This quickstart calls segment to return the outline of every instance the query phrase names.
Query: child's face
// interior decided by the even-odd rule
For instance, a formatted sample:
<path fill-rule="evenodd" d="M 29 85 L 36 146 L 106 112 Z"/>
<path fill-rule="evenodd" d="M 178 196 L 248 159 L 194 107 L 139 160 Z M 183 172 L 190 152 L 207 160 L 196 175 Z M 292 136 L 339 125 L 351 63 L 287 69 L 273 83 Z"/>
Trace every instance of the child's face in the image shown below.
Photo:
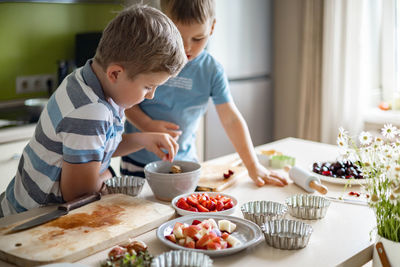
<path fill-rule="evenodd" d="M 115 81 L 114 86 L 114 93 L 112 97 L 114 102 L 120 106 L 127 109 L 135 105 L 141 103 L 145 99 L 153 99 L 155 91 L 158 86 L 164 83 L 168 80 L 170 76 L 168 73 L 162 72 L 140 74 L 136 76 L 134 80 L 129 79 L 125 71 L 123 71 Z"/>
<path fill-rule="evenodd" d="M 201 24 L 196 22 L 189 24 L 183 24 L 179 22 L 175 21 L 174 22 L 178 29 L 182 37 L 186 55 L 189 61 L 195 58 L 202 52 L 206 45 L 209 38 L 212 34 L 214 29 L 215 21 L 210 20 L 205 23 Z"/>

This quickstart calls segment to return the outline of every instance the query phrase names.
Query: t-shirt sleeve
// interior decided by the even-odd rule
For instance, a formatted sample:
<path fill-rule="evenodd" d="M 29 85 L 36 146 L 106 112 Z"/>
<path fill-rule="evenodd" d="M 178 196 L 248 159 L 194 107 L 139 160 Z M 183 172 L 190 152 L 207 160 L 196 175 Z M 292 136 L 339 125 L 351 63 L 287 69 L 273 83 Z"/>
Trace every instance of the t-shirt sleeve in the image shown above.
<path fill-rule="evenodd" d="M 81 163 L 85 163 L 93 161 L 101 161 L 103 160 L 106 142 L 110 127 L 110 122 L 106 106 L 100 104 L 91 104 L 79 108 L 75 110 L 62 119 L 57 128 L 57 134 L 62 137 L 63 149 L 63 159 L 67 162 L 74 164 Z"/>
<path fill-rule="evenodd" d="M 218 67 L 216 70 L 215 74 L 212 79 L 211 84 L 211 97 L 215 105 L 221 104 L 232 101 L 232 97 L 230 92 L 229 85 L 226 73 L 225 72 L 222 67 Z"/>

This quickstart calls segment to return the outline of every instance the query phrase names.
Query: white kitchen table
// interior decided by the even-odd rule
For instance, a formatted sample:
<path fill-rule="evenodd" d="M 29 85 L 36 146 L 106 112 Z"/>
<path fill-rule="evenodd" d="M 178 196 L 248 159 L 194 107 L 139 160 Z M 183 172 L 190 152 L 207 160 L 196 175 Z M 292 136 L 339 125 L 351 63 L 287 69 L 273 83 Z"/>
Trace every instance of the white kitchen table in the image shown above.
<path fill-rule="evenodd" d="M 372 256 L 372 241 L 370 235 L 371 231 L 376 225 L 373 212 L 369 207 L 342 203 L 332 202 L 328 210 L 325 218 L 318 220 L 304 221 L 312 225 L 313 231 L 309 243 L 304 249 L 288 251 L 276 249 L 267 245 L 264 240 L 257 246 L 227 257 L 213 258 L 214 266 L 255 266 L 360 266 L 368 262 Z M 263 150 L 274 149 L 296 158 L 296 165 L 306 168 L 316 161 L 334 161 L 339 154 L 336 146 L 292 138 L 288 138 L 257 147 L 258 151 Z M 284 203 L 285 199 L 293 194 L 306 193 L 303 189 L 292 183 L 282 188 L 270 186 L 266 186 L 259 188 L 248 177 L 244 176 L 233 186 L 223 192 L 235 196 L 240 203 L 233 216 L 242 217 L 239 206 L 249 201 L 260 200 L 269 200 Z M 143 241 L 148 245 L 151 254 L 156 255 L 171 250 L 156 239 L 156 229 L 134 238 Z M 348 191 L 362 191 L 358 185 L 345 190 L 343 185 L 324 183 L 329 188 L 328 196 L 347 196 Z M 82 259 L 77 263 L 89 266 L 99 266 L 101 261 L 106 260 L 108 249 Z M 216 163 L 223 163 L 237 158 L 237 153 L 211 160 Z M 155 201 L 147 182 L 140 197 Z M 0 261 L 0 266 L 13 266 L 13 265 Z M 3 218 L 0 223 L 5 223 Z"/>

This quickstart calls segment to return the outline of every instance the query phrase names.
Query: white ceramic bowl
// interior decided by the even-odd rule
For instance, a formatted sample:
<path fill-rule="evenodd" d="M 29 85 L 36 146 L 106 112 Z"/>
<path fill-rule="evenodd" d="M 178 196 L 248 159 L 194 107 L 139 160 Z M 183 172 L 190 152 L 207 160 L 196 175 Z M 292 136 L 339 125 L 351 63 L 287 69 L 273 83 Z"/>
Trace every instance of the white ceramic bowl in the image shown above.
<path fill-rule="evenodd" d="M 201 166 L 198 162 L 184 161 L 176 161 L 172 162 L 164 161 L 155 161 L 157 162 L 152 162 L 146 165 L 144 169 L 145 176 L 154 195 L 159 199 L 163 201 L 170 201 L 177 196 L 186 193 L 194 192 L 200 177 Z M 183 173 L 170 173 L 172 165 L 177 165 L 181 167 Z"/>
<path fill-rule="evenodd" d="M 201 215 L 209 214 L 224 215 L 228 215 L 233 214 L 238 204 L 238 202 L 236 198 L 230 195 L 219 192 L 192 192 L 194 193 L 189 193 L 180 195 L 174 198 L 171 202 L 173 207 L 174 207 L 178 214 L 183 216 L 188 215 L 194 215 L 203 214 Z M 177 201 L 182 197 L 187 197 L 192 194 L 203 194 L 206 193 L 210 196 L 214 197 L 218 195 L 224 196 L 230 198 L 233 202 L 233 207 L 229 209 L 221 211 L 209 212 L 198 212 L 185 210 L 180 208 L 176 206 Z"/>

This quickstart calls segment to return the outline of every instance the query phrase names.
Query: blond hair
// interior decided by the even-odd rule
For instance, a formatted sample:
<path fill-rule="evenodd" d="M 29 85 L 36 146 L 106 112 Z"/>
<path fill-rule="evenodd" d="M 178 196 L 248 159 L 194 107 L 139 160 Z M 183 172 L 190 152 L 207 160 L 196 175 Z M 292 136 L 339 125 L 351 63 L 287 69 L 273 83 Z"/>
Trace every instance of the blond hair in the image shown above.
<path fill-rule="evenodd" d="M 168 17 L 158 10 L 151 7 L 140 5 L 133 5 L 120 12 L 107 26 L 104 30 L 95 55 L 94 60 L 105 70 L 111 64 L 119 64 L 127 69 L 128 77 L 132 79 L 137 75 L 141 73 L 160 72 L 165 72 L 171 75 L 177 74 L 185 64 L 187 60 L 184 50 L 183 43 L 179 32 L 174 24 Z"/>
<path fill-rule="evenodd" d="M 172 19 L 178 22 L 185 24 L 190 24 L 196 22 L 202 24 L 206 23 L 210 19 L 215 19 L 215 4 L 214 0 L 161 0 L 160 2 L 161 10 L 166 14 Z"/>

